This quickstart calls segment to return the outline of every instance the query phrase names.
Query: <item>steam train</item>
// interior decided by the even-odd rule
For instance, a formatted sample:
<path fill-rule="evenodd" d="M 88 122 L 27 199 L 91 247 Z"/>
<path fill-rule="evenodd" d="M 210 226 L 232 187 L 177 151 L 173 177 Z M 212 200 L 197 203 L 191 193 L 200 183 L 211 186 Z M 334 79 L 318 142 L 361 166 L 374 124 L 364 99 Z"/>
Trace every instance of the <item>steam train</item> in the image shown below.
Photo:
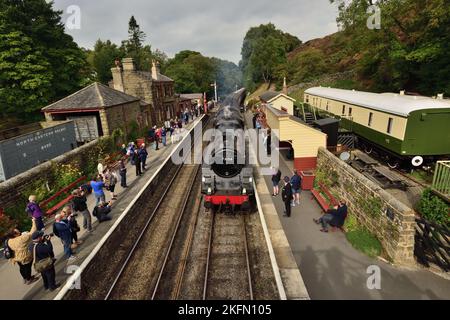
<path fill-rule="evenodd" d="M 217 111 L 213 120 L 214 127 L 208 154 L 208 159 L 204 159 L 202 167 L 202 193 L 204 196 L 204 204 L 207 209 L 218 208 L 221 210 L 234 211 L 238 205 L 241 210 L 247 210 L 251 208 L 252 201 L 254 195 L 253 180 L 253 169 L 249 164 L 244 135 L 245 123 L 243 116 L 241 113 L 241 107 L 244 102 L 246 90 L 242 89 L 229 95 L 221 105 Z"/>

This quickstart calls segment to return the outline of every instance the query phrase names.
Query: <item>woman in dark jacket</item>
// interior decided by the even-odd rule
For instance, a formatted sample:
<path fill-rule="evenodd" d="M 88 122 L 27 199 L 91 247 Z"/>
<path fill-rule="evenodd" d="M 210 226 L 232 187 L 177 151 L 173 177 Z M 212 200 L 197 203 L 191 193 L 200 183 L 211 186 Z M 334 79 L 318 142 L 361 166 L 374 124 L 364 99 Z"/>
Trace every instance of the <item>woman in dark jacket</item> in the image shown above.
<path fill-rule="evenodd" d="M 272 196 L 277 196 L 279 193 L 279 185 L 281 178 L 282 173 L 281 172 L 279 169 L 273 168 L 272 182 L 273 184 L 273 192 Z"/>

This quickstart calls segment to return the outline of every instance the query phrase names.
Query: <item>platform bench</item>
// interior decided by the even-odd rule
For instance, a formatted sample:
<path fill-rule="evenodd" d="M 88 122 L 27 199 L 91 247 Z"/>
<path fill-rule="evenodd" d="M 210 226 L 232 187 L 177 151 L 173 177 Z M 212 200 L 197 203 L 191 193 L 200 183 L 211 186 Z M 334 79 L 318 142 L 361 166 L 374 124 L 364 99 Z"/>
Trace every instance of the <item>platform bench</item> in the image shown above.
<path fill-rule="evenodd" d="M 54 214 L 60 209 L 63 207 L 73 199 L 73 196 L 70 194 L 73 189 L 77 188 L 80 184 L 86 180 L 86 179 L 85 175 L 75 181 L 69 185 L 65 187 L 56 193 L 51 197 L 40 203 L 40 207 L 44 209 L 47 216 L 48 215 L 49 216 Z M 52 201 L 56 199 L 60 196 L 65 194 L 68 194 L 65 198 L 52 207 L 47 209 L 47 205 Z"/>
<path fill-rule="evenodd" d="M 311 191 L 313 195 L 313 196 L 319 204 L 323 210 L 325 212 L 326 212 L 331 208 L 338 205 L 339 203 L 324 184 L 320 182 L 319 183 L 319 189 L 314 189 Z M 325 193 L 329 200 L 329 201 L 322 196 L 321 193 Z"/>

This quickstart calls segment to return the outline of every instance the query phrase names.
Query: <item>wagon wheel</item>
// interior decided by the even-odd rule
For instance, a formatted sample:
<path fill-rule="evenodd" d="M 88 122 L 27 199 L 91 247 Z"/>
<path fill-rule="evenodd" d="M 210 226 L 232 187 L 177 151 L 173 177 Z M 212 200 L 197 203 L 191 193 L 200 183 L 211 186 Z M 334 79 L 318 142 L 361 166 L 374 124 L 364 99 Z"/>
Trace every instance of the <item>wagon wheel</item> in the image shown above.
<path fill-rule="evenodd" d="M 365 145 L 364 148 L 365 153 L 370 154 L 373 152 L 373 148 L 371 146 Z"/>

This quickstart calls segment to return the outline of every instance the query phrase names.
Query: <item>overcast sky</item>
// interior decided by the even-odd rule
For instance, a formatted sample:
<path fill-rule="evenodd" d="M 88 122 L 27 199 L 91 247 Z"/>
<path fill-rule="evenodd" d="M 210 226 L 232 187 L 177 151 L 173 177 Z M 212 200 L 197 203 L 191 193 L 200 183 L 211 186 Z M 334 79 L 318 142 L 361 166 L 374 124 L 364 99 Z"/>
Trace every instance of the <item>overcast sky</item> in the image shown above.
<path fill-rule="evenodd" d="M 207 56 L 213 56 L 239 63 L 243 38 L 250 27 L 264 23 L 273 22 L 279 29 L 290 33 L 305 41 L 326 35 L 337 31 L 336 21 L 337 11 L 336 6 L 330 4 L 328 0 L 169 0 L 54 0 L 56 9 L 64 10 L 63 21 L 66 22 L 70 14 L 66 13 L 70 5 L 79 6 L 81 13 L 80 30 L 67 30 L 79 45 L 86 48 L 92 48 L 97 39 L 110 40 L 118 44 L 128 36 L 128 22 L 131 15 L 135 16 L 138 23 L 147 36 L 146 43 L 150 43 L 153 49 L 160 49 L 171 57 L 179 51 L 187 49 L 198 51 Z"/>

